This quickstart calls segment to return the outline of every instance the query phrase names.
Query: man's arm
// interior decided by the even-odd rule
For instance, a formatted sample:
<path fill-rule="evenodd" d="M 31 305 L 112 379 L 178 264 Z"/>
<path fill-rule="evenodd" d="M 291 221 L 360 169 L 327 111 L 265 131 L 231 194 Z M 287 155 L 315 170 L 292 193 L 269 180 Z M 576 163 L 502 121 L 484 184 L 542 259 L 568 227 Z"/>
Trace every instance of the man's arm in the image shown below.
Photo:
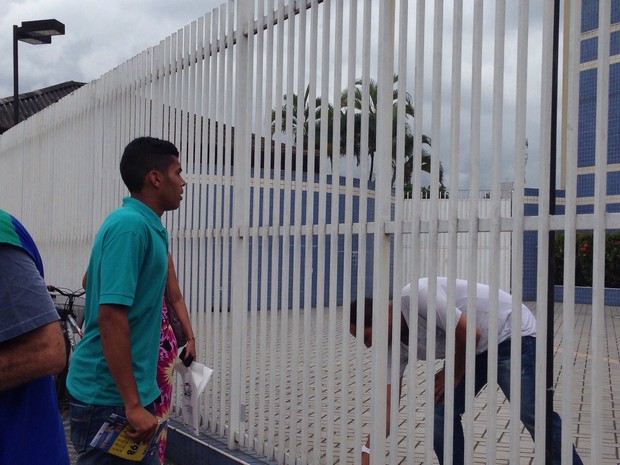
<path fill-rule="evenodd" d="M 455 363 L 454 386 L 457 386 L 463 378 L 465 373 L 466 353 L 466 339 L 467 321 L 466 314 L 462 313 L 455 328 Z M 445 391 L 445 375 L 444 368 L 436 373 L 435 378 L 435 401 L 437 402 L 442 399 Z M 478 327 L 476 327 L 476 335 L 475 346 L 477 347 L 481 334 Z"/>
<path fill-rule="evenodd" d="M 136 431 L 128 436 L 139 442 L 148 440 L 152 437 L 157 426 L 157 419 L 143 407 L 140 400 L 132 366 L 130 333 L 126 307 L 120 305 L 100 304 L 98 320 L 102 342 L 103 351 L 111 374 L 116 384 L 124 404 L 126 416 L 130 424 Z"/>
<path fill-rule="evenodd" d="M 386 437 L 390 436 L 390 424 L 391 402 L 391 386 L 392 385 L 388 384 L 386 390 Z M 370 454 L 366 452 L 363 452 L 361 461 L 362 465 L 370 465 Z M 399 383 L 399 393 L 398 402 L 400 406 L 400 397 L 402 393 L 402 378 L 400 378 Z M 365 448 L 370 448 L 370 435 L 369 435 L 365 444 Z"/>
<path fill-rule="evenodd" d="M 65 344 L 59 322 L 54 321 L 0 344 L 0 391 L 16 387 L 34 379 L 59 373 L 65 367 L 66 359 L 66 353 Z"/>

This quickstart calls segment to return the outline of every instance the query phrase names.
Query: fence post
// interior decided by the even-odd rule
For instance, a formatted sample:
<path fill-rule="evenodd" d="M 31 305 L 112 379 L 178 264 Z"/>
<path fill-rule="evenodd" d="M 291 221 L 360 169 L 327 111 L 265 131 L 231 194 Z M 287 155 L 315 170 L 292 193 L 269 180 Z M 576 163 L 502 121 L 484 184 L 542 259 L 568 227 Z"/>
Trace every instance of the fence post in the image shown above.
<path fill-rule="evenodd" d="M 244 419 L 244 407 L 242 403 L 243 382 L 242 369 L 242 359 L 246 337 L 248 266 L 247 259 L 248 245 L 245 227 L 249 222 L 249 175 L 250 171 L 249 118 L 251 112 L 247 111 L 247 101 L 249 85 L 249 52 L 248 47 L 249 21 L 253 18 L 254 2 L 250 0 L 235 0 L 237 23 L 235 28 L 236 50 L 235 77 L 236 85 L 234 124 L 234 150 L 233 175 L 234 181 L 233 212 L 232 259 L 232 282 L 240 286 L 237 292 L 232 292 L 232 306 L 231 311 L 232 327 L 230 390 L 230 408 L 228 445 L 230 449 L 238 448 L 239 441 L 234 437 L 240 430 L 241 423 Z"/>
<path fill-rule="evenodd" d="M 371 391 L 371 414 L 374 420 L 371 431 L 371 463 L 385 462 L 386 391 L 388 331 L 388 320 L 387 316 L 390 284 L 389 276 L 390 270 L 390 251 L 391 237 L 386 232 L 386 224 L 391 221 L 392 133 L 393 78 L 394 58 L 395 0 L 386 0 L 381 3 L 379 17 L 379 39 L 383 52 L 379 55 L 377 103 L 377 118 L 378 124 L 375 159 L 376 179 L 373 286 L 373 356 L 372 367 L 373 379 Z"/>

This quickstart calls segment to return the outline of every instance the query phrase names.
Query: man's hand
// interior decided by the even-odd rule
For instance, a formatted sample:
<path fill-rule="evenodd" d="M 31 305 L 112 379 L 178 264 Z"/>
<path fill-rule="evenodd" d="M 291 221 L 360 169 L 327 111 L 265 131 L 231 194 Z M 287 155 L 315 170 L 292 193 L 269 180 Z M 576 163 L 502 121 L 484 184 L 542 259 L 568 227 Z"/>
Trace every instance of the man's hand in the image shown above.
<path fill-rule="evenodd" d="M 143 407 L 140 407 L 131 409 L 126 408 L 126 416 L 129 423 L 135 431 L 131 432 L 127 432 L 127 436 L 131 439 L 137 442 L 147 442 L 152 438 L 156 431 L 158 423 L 156 417 Z"/>
<path fill-rule="evenodd" d="M 369 447 L 370 437 L 362 448 L 361 459 L 361 464 L 364 465 L 370 465 L 370 451 Z"/>

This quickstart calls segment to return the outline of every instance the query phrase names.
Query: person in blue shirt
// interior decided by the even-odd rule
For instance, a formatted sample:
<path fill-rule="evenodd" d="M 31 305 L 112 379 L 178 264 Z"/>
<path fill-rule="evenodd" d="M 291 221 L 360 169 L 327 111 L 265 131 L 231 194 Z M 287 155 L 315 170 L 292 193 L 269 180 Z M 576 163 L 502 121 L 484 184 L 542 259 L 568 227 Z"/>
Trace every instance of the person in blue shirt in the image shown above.
<path fill-rule="evenodd" d="M 70 402 L 71 439 L 76 449 L 78 465 L 128 463 L 123 459 L 90 446 L 91 441 L 103 422 L 113 413 L 126 417 L 132 429 L 129 437 L 138 442 L 150 441 L 157 428 L 153 404 L 160 394 L 156 380 L 162 314 L 161 309 L 168 268 L 168 234 L 161 221 L 162 213 L 179 208 L 185 184 L 176 148 L 171 142 L 149 137 L 141 137 L 130 142 L 124 150 L 120 164 L 121 176 L 130 193 L 123 201 L 122 206 L 109 214 L 102 224 L 95 238 L 87 270 L 84 334 L 73 355 L 67 379 Z M 157 463 L 157 453 L 144 458 L 142 463 Z"/>
<path fill-rule="evenodd" d="M 17 219 L 5 211 L 0 210 L 0 418 L 0 464 L 23 465 L 39 464 L 66 465 L 70 463 L 62 420 L 59 412 L 53 379 L 53 375 L 61 372 L 66 363 L 65 344 L 57 313 L 45 284 L 43 265 L 37 248 L 29 233 Z"/>

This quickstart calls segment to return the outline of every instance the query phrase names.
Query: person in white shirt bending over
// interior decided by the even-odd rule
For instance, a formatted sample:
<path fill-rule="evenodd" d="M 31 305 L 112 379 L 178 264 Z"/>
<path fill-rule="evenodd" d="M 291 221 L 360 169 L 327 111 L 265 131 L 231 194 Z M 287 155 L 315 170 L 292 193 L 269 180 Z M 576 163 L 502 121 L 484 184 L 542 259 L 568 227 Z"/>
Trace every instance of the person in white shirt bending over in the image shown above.
<path fill-rule="evenodd" d="M 445 359 L 447 318 L 453 318 L 455 323 L 454 426 L 453 465 L 464 464 L 464 439 L 461 417 L 465 410 L 465 364 L 467 315 L 475 311 L 476 334 L 475 385 L 475 396 L 487 384 L 488 338 L 490 303 L 490 289 L 488 285 L 477 283 L 475 309 L 467 309 L 468 281 L 456 280 L 455 308 L 448 309 L 448 279 L 438 276 L 436 284 L 436 309 L 429 309 L 429 278 L 420 279 L 418 285 L 418 299 L 417 360 L 426 360 L 427 315 L 429 311 L 436 311 L 436 359 Z M 510 401 L 511 337 L 521 337 L 521 420 L 533 439 L 535 430 L 535 401 L 536 319 L 526 305 L 521 305 L 522 317 L 521 329 L 513 331 L 511 325 L 512 295 L 500 290 L 498 294 L 498 354 L 497 383 Z M 444 405 L 445 371 L 441 368 L 435 376 L 434 449 L 440 463 L 444 463 Z M 408 352 L 410 312 L 410 283 L 402 289 L 401 297 L 400 372 L 400 386 L 408 359 Z M 552 422 L 552 450 L 553 464 L 560 464 L 561 450 L 561 418 L 553 411 Z M 368 297 L 364 302 L 364 342 L 367 348 L 372 345 L 372 320 L 373 302 Z M 357 301 L 352 301 L 350 316 L 350 332 L 355 337 L 357 325 Z M 389 432 L 391 362 L 390 355 L 388 359 L 387 398 L 387 427 Z M 388 312 L 388 342 L 391 351 L 392 333 L 392 305 L 390 301 Z M 370 436 L 362 450 L 362 465 L 369 463 Z M 582 465 L 581 459 L 573 446 L 573 465 Z"/>

